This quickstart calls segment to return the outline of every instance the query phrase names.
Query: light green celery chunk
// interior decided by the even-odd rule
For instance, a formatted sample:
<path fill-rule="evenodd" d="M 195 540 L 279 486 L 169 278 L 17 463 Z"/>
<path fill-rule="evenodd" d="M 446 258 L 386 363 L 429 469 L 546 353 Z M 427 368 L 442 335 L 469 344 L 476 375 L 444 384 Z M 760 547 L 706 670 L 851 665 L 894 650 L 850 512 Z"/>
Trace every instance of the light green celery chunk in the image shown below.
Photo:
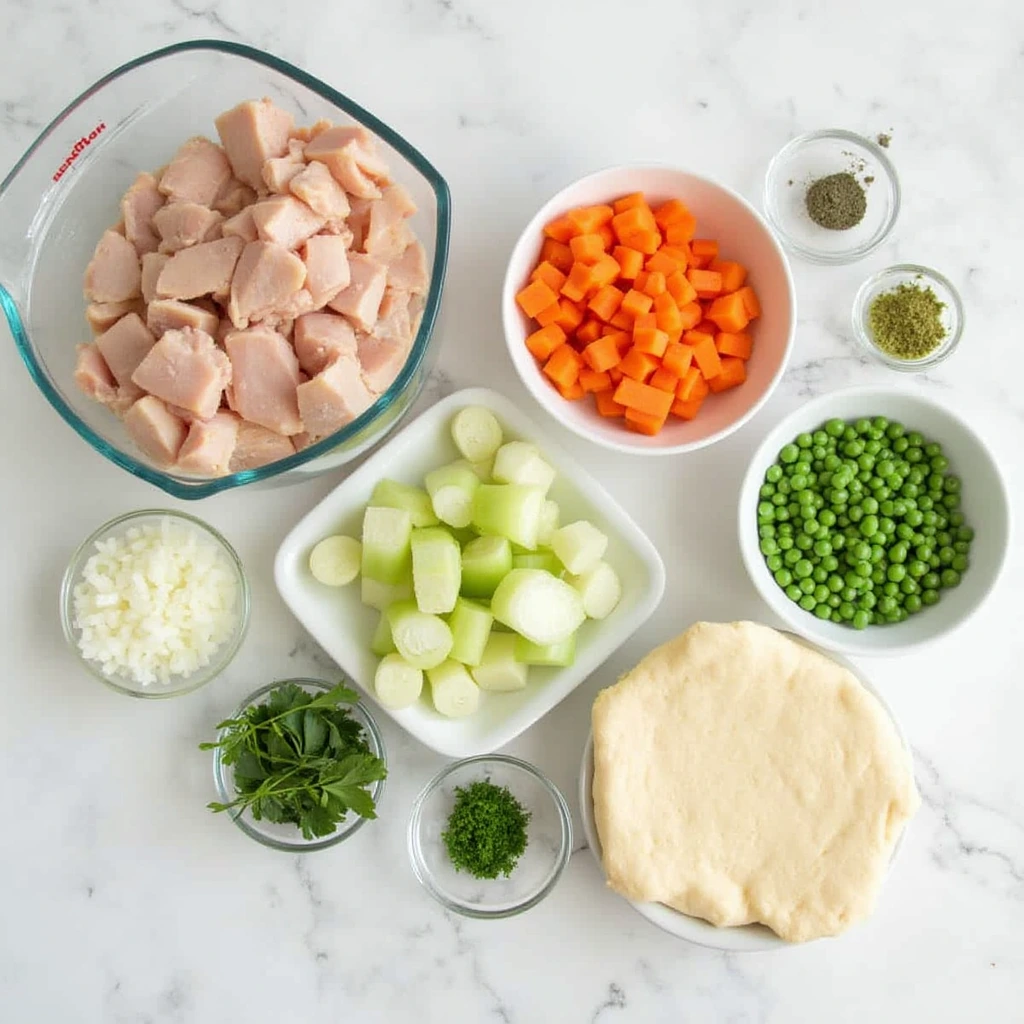
<path fill-rule="evenodd" d="M 550 547 L 552 536 L 559 526 L 560 518 L 560 509 L 557 503 L 551 500 L 546 500 L 542 507 L 538 535 L 538 545 L 542 547 Z"/>
<path fill-rule="evenodd" d="M 370 644 L 372 653 L 379 657 L 383 657 L 396 651 L 389 622 L 386 613 L 382 610 Z"/>
<path fill-rule="evenodd" d="M 448 657 L 453 641 L 451 631 L 446 622 L 436 615 L 420 612 L 414 601 L 401 601 L 393 604 L 386 610 L 396 650 L 414 668 L 429 669 L 438 665 Z"/>
<path fill-rule="evenodd" d="M 443 527 L 430 527 L 413 530 L 411 539 L 413 582 L 416 602 L 420 611 L 433 614 L 446 614 L 452 611 L 459 593 L 461 578 L 461 551 L 455 538 Z"/>
<path fill-rule="evenodd" d="M 584 610 L 588 618 L 602 620 L 613 611 L 621 599 L 622 589 L 620 580 L 613 568 L 604 561 L 600 561 L 581 575 L 571 575 L 565 580 L 579 592 L 583 601 Z"/>
<path fill-rule="evenodd" d="M 398 583 L 393 585 L 379 582 L 366 576 L 362 577 L 360 583 L 361 600 L 363 604 L 384 612 L 391 604 L 397 601 L 407 600 L 413 596 L 411 572 Z"/>
<path fill-rule="evenodd" d="M 451 424 L 451 434 L 457 448 L 464 458 L 472 462 L 481 462 L 492 458 L 502 443 L 503 433 L 500 425 L 492 412 L 481 406 L 469 406 L 460 410 L 453 418 Z"/>
<path fill-rule="evenodd" d="M 375 486 L 371 496 L 370 505 L 378 507 L 388 507 L 406 510 L 410 514 L 413 528 L 427 527 L 437 525 L 438 519 L 434 513 L 430 497 L 423 489 L 388 479 L 382 479 Z"/>
<path fill-rule="evenodd" d="M 561 575 L 563 567 L 559 559 L 550 551 L 537 551 L 539 552 L 513 553 L 512 568 L 526 568 L 541 569 L 557 576 Z"/>
<path fill-rule="evenodd" d="M 479 706 L 480 689 L 464 665 L 452 660 L 448 660 L 435 667 L 427 670 L 427 677 L 430 683 L 432 699 L 436 710 L 447 717 L 465 717 L 475 712 Z"/>
<path fill-rule="evenodd" d="M 410 560 L 412 523 L 410 513 L 403 509 L 368 506 L 364 514 L 362 536 L 362 575 L 383 583 L 395 584 L 399 582 L 408 570 Z"/>
<path fill-rule="evenodd" d="M 327 586 L 338 587 L 346 585 L 351 582 L 359 575 L 361 560 L 361 543 L 350 536 L 336 535 L 324 538 L 314 546 L 309 557 L 309 566 L 314 579 Z"/>
<path fill-rule="evenodd" d="M 427 473 L 424 482 L 432 503 L 433 511 L 442 522 L 457 528 L 464 528 L 470 525 L 473 497 L 480 484 L 480 480 L 468 462 L 460 461 L 439 468 Z"/>
<path fill-rule="evenodd" d="M 516 660 L 515 651 L 518 637 L 512 633 L 491 632 L 480 663 L 470 670 L 480 689 L 497 692 L 509 692 L 525 689 L 528 677 L 528 666 Z"/>
<path fill-rule="evenodd" d="M 511 484 L 481 484 L 474 495 L 472 509 L 472 523 L 481 533 L 502 536 L 528 550 L 536 550 L 544 492 L 543 488 Z"/>
<path fill-rule="evenodd" d="M 453 644 L 449 656 L 453 660 L 472 666 L 478 665 L 481 659 L 488 640 L 493 622 L 493 616 L 489 610 L 481 605 L 460 597 L 456 602 L 455 607 L 448 619 L 448 623 L 453 635 Z"/>
<path fill-rule="evenodd" d="M 464 546 L 462 552 L 462 571 L 461 592 L 463 596 L 474 598 L 489 598 L 501 581 L 512 569 L 512 555 L 510 543 L 506 537 L 492 536 L 474 538 Z"/>
<path fill-rule="evenodd" d="M 496 620 L 537 644 L 547 645 L 563 641 L 577 630 L 586 617 L 579 593 L 568 584 L 549 573 L 539 569 L 514 569 L 501 581 L 492 598 L 491 610 Z"/>
<path fill-rule="evenodd" d="M 595 565 L 603 558 L 608 544 L 608 538 L 588 521 L 581 520 L 559 528 L 551 537 L 550 546 L 568 571 L 575 575 L 582 574 Z"/>
<path fill-rule="evenodd" d="M 557 643 L 542 645 L 535 644 L 521 636 L 516 637 L 515 656 L 518 661 L 531 666 L 542 666 L 565 667 L 572 665 L 575 659 L 576 649 L 576 636 L 574 632 L 566 639 Z"/>
<path fill-rule="evenodd" d="M 487 459 L 475 462 L 467 462 L 472 468 L 474 472 L 482 483 L 486 483 L 491 482 L 492 478 L 494 462 L 494 458 L 492 457 Z"/>
<path fill-rule="evenodd" d="M 424 674 L 422 670 L 411 665 L 396 653 L 390 653 L 383 657 L 377 667 L 375 674 L 375 690 L 377 698 L 384 707 L 396 710 L 412 705 L 419 697 L 422 691 Z"/>
<path fill-rule="evenodd" d="M 523 441 L 512 441 L 501 446 L 496 453 L 492 475 L 497 482 L 541 487 L 546 493 L 557 476 L 555 470 L 544 460 L 536 446 Z"/>

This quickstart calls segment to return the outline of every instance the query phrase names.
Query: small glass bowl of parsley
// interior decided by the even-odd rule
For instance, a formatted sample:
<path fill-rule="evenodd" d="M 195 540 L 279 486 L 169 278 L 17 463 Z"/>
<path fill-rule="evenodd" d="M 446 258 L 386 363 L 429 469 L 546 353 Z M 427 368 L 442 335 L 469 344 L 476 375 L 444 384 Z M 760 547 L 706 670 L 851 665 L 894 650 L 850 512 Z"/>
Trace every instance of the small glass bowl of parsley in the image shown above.
<path fill-rule="evenodd" d="M 474 918 L 501 918 L 516 915 L 536 905 L 554 889 L 568 861 L 572 846 L 571 815 L 560 790 L 535 766 L 514 757 L 495 754 L 472 757 L 452 763 L 434 777 L 415 800 L 408 830 L 408 847 L 414 873 L 427 891 L 447 909 Z"/>

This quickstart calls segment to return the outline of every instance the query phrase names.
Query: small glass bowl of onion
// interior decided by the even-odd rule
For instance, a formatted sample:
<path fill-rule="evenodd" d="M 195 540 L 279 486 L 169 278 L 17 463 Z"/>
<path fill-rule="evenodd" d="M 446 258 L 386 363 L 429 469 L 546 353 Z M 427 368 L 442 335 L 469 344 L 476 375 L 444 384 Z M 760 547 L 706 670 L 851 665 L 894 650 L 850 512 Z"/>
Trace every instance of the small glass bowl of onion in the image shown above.
<path fill-rule="evenodd" d="M 237 653 L 249 625 L 250 589 L 241 561 L 232 546 L 218 531 L 192 515 L 174 510 L 146 509 L 120 515 L 95 530 L 76 550 L 65 571 L 60 590 L 61 625 L 70 649 L 90 674 L 119 693 L 141 698 L 160 699 L 183 695 L 204 686 L 222 672 Z"/>

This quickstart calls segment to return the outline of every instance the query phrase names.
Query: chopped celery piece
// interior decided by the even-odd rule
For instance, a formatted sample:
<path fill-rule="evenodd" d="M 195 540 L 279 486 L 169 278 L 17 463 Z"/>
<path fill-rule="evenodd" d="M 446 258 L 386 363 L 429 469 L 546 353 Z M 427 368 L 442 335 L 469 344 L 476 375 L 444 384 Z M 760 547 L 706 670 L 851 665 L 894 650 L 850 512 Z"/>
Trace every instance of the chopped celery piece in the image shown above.
<path fill-rule="evenodd" d="M 465 597 L 487 598 L 491 596 L 501 581 L 512 569 L 512 557 L 511 546 L 507 538 L 495 536 L 476 537 L 467 543 L 462 551 L 462 573 L 461 592 Z"/>
<path fill-rule="evenodd" d="M 327 586 L 340 587 L 352 582 L 359 573 L 361 560 L 361 545 L 359 541 L 344 535 L 328 536 L 314 546 L 309 557 L 309 565 L 311 573 L 317 581 Z"/>
<path fill-rule="evenodd" d="M 461 578 L 461 554 L 458 542 L 444 527 L 429 527 L 412 530 L 411 543 L 414 593 L 419 611 L 434 614 L 446 614 L 452 611 L 459 593 Z"/>
<path fill-rule="evenodd" d="M 374 680 L 376 696 L 384 707 L 395 710 L 409 706 L 419 698 L 423 685 L 423 671 L 411 665 L 396 653 L 390 653 L 383 657 L 377 667 Z"/>
<path fill-rule="evenodd" d="M 581 520 L 562 527 L 554 532 L 550 540 L 551 547 L 567 570 L 574 575 L 582 574 L 599 562 L 603 557 L 608 545 L 608 538 L 589 522 Z"/>
<path fill-rule="evenodd" d="M 406 576 L 398 583 L 393 585 L 379 582 L 364 575 L 360 580 L 361 592 L 361 601 L 365 605 L 384 611 L 393 603 L 411 598 L 413 594 L 411 575 Z"/>
<path fill-rule="evenodd" d="M 451 434 L 456 446 L 463 457 L 472 462 L 480 462 L 491 458 L 501 445 L 503 437 L 501 426 L 491 411 L 481 406 L 469 406 L 460 410 L 454 417 L 451 423 Z"/>
<path fill-rule="evenodd" d="M 467 527 L 471 520 L 473 496 L 481 482 L 469 462 L 456 462 L 428 472 L 424 482 L 432 502 L 433 511 L 442 522 L 457 528 Z"/>
<path fill-rule="evenodd" d="M 496 453 L 493 471 L 493 478 L 499 482 L 541 487 L 546 493 L 556 477 L 556 472 L 542 457 L 537 447 L 532 444 L 520 441 L 512 441 L 501 446 Z"/>
<path fill-rule="evenodd" d="M 413 528 L 427 527 L 437 525 L 438 519 L 434 513 L 430 497 L 423 489 L 388 479 L 382 479 L 375 486 L 370 499 L 370 506 L 403 509 L 410 513 Z"/>
<path fill-rule="evenodd" d="M 379 617 L 378 622 L 371 641 L 371 651 L 380 658 L 397 651 L 392 636 L 390 624 L 387 617 L 386 612 L 382 611 Z"/>
<path fill-rule="evenodd" d="M 402 601 L 392 604 L 388 609 L 387 614 L 397 652 L 414 668 L 429 669 L 438 665 L 448 657 L 452 644 L 452 633 L 446 622 L 438 616 L 420 612 L 414 601 Z"/>
<path fill-rule="evenodd" d="M 502 536 L 530 551 L 536 549 L 544 492 L 543 488 L 511 484 L 480 484 L 474 495 L 472 509 L 472 523 L 481 533 Z"/>
<path fill-rule="evenodd" d="M 491 610 L 497 620 L 537 644 L 546 645 L 565 640 L 579 628 L 585 617 L 582 600 L 577 591 L 568 584 L 549 573 L 539 569 L 513 569 L 500 583 L 492 598 Z"/>
<path fill-rule="evenodd" d="M 494 457 L 474 462 L 467 462 L 471 467 L 481 482 L 486 483 L 491 482 L 494 463 Z"/>
<path fill-rule="evenodd" d="M 485 648 L 480 664 L 471 669 L 472 675 L 480 688 L 487 691 L 506 692 L 521 690 L 526 686 L 529 666 L 516 660 L 515 653 L 517 638 L 515 634 L 492 632 Z"/>
<path fill-rule="evenodd" d="M 570 666 L 575 661 L 576 647 L 576 634 L 572 633 L 566 640 L 547 645 L 538 645 L 521 636 L 516 638 L 515 647 L 515 656 L 518 661 L 528 665 L 562 667 Z"/>
<path fill-rule="evenodd" d="M 545 570 L 555 576 L 560 576 L 564 568 L 560 561 L 551 551 L 540 551 L 532 553 L 519 553 L 513 554 L 512 563 L 512 568 L 529 568 Z"/>
<path fill-rule="evenodd" d="M 479 664 L 489 637 L 494 617 L 489 610 L 481 605 L 460 597 L 456 602 L 455 607 L 448 619 L 448 623 L 453 635 L 453 643 L 449 657 L 453 660 L 472 666 Z"/>
<path fill-rule="evenodd" d="M 550 547 L 551 539 L 554 533 L 559 528 L 560 514 L 560 509 L 556 502 L 547 499 L 542 506 L 538 536 L 538 545 L 545 547 Z"/>
<path fill-rule="evenodd" d="M 612 612 L 621 599 L 622 589 L 620 580 L 613 568 L 604 561 L 600 561 L 595 565 L 580 575 L 569 576 L 567 580 L 580 594 L 583 601 L 584 611 L 590 619 L 603 619 Z"/>
<path fill-rule="evenodd" d="M 448 717 L 464 717 L 476 711 L 479 704 L 479 688 L 464 665 L 452 660 L 448 660 L 435 667 L 427 670 L 427 677 L 430 683 L 433 703 L 439 713 Z"/>
<path fill-rule="evenodd" d="M 410 513 L 403 509 L 368 506 L 364 514 L 362 536 L 362 576 L 384 583 L 395 584 L 407 573 L 410 559 L 412 523 Z"/>

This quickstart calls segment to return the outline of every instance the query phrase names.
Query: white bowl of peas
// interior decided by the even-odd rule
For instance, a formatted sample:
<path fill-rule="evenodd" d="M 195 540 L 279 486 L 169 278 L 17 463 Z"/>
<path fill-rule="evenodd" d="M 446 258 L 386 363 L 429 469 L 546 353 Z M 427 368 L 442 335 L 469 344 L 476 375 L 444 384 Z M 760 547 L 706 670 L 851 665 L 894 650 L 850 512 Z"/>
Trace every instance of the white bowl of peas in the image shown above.
<path fill-rule="evenodd" d="M 970 426 L 947 407 L 925 396 L 895 388 L 866 386 L 837 391 L 808 402 L 786 417 L 765 437 L 752 458 L 742 484 L 738 505 L 740 550 L 749 575 L 763 599 L 791 628 L 827 648 L 857 655 L 888 655 L 906 652 L 940 638 L 967 620 L 981 605 L 1000 575 L 1009 544 L 1011 520 L 1007 488 L 993 456 Z"/>

